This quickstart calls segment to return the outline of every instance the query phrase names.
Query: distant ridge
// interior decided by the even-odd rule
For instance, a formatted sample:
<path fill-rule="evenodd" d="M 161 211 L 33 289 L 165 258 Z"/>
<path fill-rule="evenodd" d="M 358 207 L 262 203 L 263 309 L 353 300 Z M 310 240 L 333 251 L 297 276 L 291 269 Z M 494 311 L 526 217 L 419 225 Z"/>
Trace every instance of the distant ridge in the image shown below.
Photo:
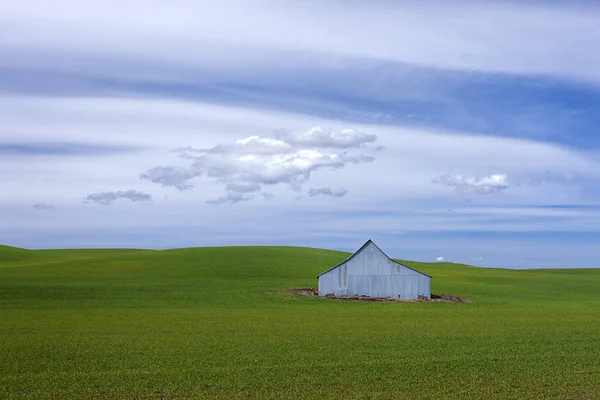
<path fill-rule="evenodd" d="M 30 250 L 22 248 L 17 247 L 4 245 L 0 244 L 0 251 L 25 251 L 25 252 Z"/>

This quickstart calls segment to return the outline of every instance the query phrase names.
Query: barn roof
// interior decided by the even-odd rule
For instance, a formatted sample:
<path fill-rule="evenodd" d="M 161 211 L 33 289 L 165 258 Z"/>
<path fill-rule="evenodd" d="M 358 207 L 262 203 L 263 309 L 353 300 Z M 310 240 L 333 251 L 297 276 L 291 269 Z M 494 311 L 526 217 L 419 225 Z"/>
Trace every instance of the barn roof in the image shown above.
<path fill-rule="evenodd" d="M 402 266 L 418 273 L 426 276 L 432 278 L 431 276 L 420 271 L 414 269 L 398 262 L 392 259 L 378 246 L 370 239 L 369 239 L 355 252 L 350 256 L 346 259 L 336 265 L 316 276 L 318 278 L 323 275 L 337 268 L 345 263 L 349 261 L 361 252 L 365 248 L 370 244 L 372 244 L 386 256 L 392 262 Z"/>

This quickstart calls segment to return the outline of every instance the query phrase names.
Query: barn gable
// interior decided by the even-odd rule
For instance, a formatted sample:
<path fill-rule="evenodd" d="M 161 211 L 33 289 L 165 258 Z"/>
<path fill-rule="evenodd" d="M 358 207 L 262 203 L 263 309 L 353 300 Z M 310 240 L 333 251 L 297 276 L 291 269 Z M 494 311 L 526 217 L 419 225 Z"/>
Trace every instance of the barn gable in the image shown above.
<path fill-rule="evenodd" d="M 371 246 L 373 246 L 375 250 L 382 254 L 384 256 L 390 261 L 403 267 L 415 272 L 431 278 L 431 276 L 422 272 L 409 267 L 396 261 L 392 259 L 384 252 L 370 239 L 363 244 L 360 248 L 345 260 L 325 271 L 315 277 L 318 278 L 322 275 L 326 274 L 335 269 L 346 263 L 360 254 L 364 250 Z"/>
<path fill-rule="evenodd" d="M 319 291 L 321 295 L 330 294 L 353 294 L 377 297 L 388 297 L 415 298 L 419 296 L 430 297 L 430 276 L 393 260 L 386 255 L 372 240 L 368 240 L 363 246 L 344 261 L 317 276 L 319 280 Z"/>

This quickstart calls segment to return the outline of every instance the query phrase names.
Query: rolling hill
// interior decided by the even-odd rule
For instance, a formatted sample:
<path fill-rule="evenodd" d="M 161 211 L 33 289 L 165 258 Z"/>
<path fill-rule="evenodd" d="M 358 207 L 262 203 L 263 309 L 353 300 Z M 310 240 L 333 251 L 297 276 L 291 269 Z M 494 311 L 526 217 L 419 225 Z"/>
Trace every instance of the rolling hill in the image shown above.
<path fill-rule="evenodd" d="M 29 250 L 0 246 L 0 398 L 303 398 L 379 398 L 384 399 L 451 398 L 600 398 L 600 318 L 600 270 L 512 270 L 480 268 L 448 263 L 403 262 L 433 276 L 432 293 L 453 294 L 470 299 L 472 303 L 357 303 L 288 295 L 286 288 L 316 287 L 316 275 L 346 258 L 349 254 L 329 250 L 293 247 L 223 247 L 164 250 Z"/>

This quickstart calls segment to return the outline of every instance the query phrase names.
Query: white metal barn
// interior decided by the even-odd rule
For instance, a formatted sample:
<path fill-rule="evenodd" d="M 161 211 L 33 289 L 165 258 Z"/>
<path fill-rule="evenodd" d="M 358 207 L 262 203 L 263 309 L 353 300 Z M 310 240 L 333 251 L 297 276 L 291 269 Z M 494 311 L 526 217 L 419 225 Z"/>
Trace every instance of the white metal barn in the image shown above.
<path fill-rule="evenodd" d="M 339 264 L 317 276 L 319 296 L 323 296 L 328 294 L 343 295 L 364 295 L 372 297 L 389 297 L 411 299 L 421 296 L 430 298 L 430 276 L 399 263 L 389 258 L 372 240 L 368 240 L 363 246 L 348 258 Z"/>

